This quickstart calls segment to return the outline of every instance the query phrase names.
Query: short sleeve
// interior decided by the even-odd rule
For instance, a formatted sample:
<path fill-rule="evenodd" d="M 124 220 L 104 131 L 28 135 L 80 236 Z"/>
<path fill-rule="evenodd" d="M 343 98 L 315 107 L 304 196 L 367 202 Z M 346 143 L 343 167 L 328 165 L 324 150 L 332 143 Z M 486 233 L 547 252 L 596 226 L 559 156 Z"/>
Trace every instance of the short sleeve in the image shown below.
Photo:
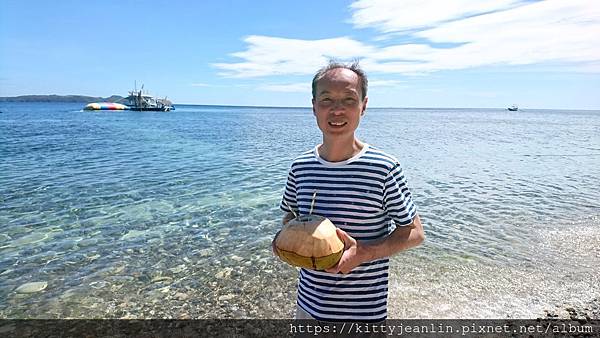
<path fill-rule="evenodd" d="M 292 168 L 288 173 L 287 180 L 284 193 L 282 199 L 280 203 L 280 209 L 285 212 L 291 212 L 290 207 L 294 209 L 294 210 L 298 210 L 297 201 L 297 195 L 296 180 Z M 287 206 L 286 204 L 287 201 Z"/>
<path fill-rule="evenodd" d="M 384 208 L 388 215 L 394 222 L 398 226 L 405 226 L 411 224 L 416 214 L 416 207 L 413 202 L 404 173 L 399 163 L 396 163 L 386 177 L 385 181 L 383 199 Z"/>

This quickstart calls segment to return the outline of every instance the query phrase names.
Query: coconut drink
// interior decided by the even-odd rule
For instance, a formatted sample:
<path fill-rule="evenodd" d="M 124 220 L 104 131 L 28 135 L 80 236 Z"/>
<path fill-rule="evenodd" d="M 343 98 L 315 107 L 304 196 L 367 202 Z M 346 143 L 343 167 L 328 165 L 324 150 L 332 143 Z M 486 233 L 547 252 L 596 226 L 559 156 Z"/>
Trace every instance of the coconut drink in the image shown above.
<path fill-rule="evenodd" d="M 311 214 L 307 215 L 299 216 L 289 221 L 284 227 L 275 240 L 275 246 L 277 253 L 282 260 L 289 264 L 294 266 L 317 270 L 324 270 L 333 267 L 339 262 L 344 250 L 344 244 L 337 235 L 336 228 L 330 220 L 325 217 Z"/>

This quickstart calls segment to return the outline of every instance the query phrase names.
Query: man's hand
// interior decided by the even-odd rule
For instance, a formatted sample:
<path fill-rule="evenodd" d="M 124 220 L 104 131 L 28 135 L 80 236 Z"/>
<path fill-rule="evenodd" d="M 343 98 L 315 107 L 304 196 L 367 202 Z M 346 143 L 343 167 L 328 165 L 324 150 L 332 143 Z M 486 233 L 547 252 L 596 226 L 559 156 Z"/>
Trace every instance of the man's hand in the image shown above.
<path fill-rule="evenodd" d="M 282 220 L 282 226 L 285 226 L 290 220 L 294 219 L 294 215 L 290 212 L 289 212 L 285 214 Z M 281 230 L 279 230 L 274 237 L 271 244 L 272 244 L 272 251 L 274 255 L 274 256 L 279 257 L 279 256 L 276 249 L 275 242 Z"/>
<path fill-rule="evenodd" d="M 272 241 L 272 251 L 274 255 L 274 256 L 279 257 L 279 255 L 278 255 L 276 247 L 275 242 L 278 236 L 281 231 L 281 230 L 277 232 L 273 240 Z"/>
<path fill-rule="evenodd" d="M 355 239 L 342 230 L 338 228 L 336 230 L 338 236 L 344 243 L 344 251 L 340 260 L 337 265 L 331 268 L 324 270 L 330 273 L 338 273 L 347 274 L 353 269 L 366 261 L 364 252 L 362 248 Z"/>
<path fill-rule="evenodd" d="M 389 235 L 383 238 L 376 240 L 358 242 L 344 231 L 338 228 L 336 231 L 338 236 L 344 243 L 344 252 L 340 260 L 336 266 L 326 270 L 326 272 L 347 274 L 348 273 L 362 263 L 382 258 L 391 256 L 401 251 L 409 249 L 418 246 L 425 240 L 425 236 L 419 215 L 415 215 L 411 224 L 407 226 L 398 227 Z"/>

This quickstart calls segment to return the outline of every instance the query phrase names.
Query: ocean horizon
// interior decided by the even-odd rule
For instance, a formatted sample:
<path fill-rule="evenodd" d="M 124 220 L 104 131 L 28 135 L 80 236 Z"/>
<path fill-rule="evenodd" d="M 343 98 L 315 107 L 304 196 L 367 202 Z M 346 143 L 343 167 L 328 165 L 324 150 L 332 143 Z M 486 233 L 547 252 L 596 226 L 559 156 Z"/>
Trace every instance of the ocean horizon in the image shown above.
<path fill-rule="evenodd" d="M 250 105 L 228 104 L 210 104 L 188 103 L 173 103 L 173 107 L 218 107 L 241 108 L 270 108 L 293 109 L 313 109 L 308 103 L 306 106 L 289 106 L 267 105 Z M 38 94 L 23 95 L 8 97 L 0 97 L 0 103 L 11 104 L 17 103 L 24 104 L 79 104 L 83 107 L 90 102 L 84 101 L 79 102 L 65 101 L 66 102 L 56 101 L 49 102 L 41 101 L 27 101 L 9 100 L 12 99 L 17 99 L 23 96 L 62 96 L 66 97 L 75 96 L 86 96 L 93 97 L 88 95 L 76 95 Z M 373 106 L 369 105 L 369 109 L 388 109 L 411 110 L 430 110 L 434 109 L 445 110 L 507 110 L 508 107 L 423 107 L 397 106 Z M 518 107 L 519 111 L 575 111 L 600 112 L 600 109 L 595 108 L 593 109 L 588 108 L 584 109 L 580 108 L 564 107 L 543 108 L 533 107 Z"/>
<path fill-rule="evenodd" d="M 271 256 L 270 242 L 279 227 L 282 214 L 278 207 L 291 160 L 322 141 L 310 107 L 217 106 L 176 104 L 173 112 L 81 111 L 85 103 L 24 103 L 0 102 L 0 285 L 0 318 L 292 318 L 298 270 Z M 428 238 L 422 246 L 391 257 L 388 307 L 390 318 L 535 318 L 555 314 L 568 317 L 567 307 L 598 315 L 600 306 L 600 110 L 526 109 L 512 113 L 504 108 L 368 108 L 356 136 L 400 159 Z"/>
<path fill-rule="evenodd" d="M 371 107 L 370 104 L 368 109 L 379 110 L 388 110 L 392 109 L 403 110 L 476 110 L 495 111 L 497 110 L 506 111 L 508 107 L 404 107 L 400 106 L 396 107 L 392 106 L 387 106 L 379 107 L 375 106 Z M 205 107 L 220 107 L 243 108 L 272 108 L 295 109 L 312 109 L 311 105 L 303 106 L 270 106 L 238 105 L 216 104 L 175 104 L 172 105 L 175 107 L 181 106 L 182 107 L 190 106 Z M 563 108 L 547 108 L 525 107 L 520 107 L 518 108 L 520 112 L 529 111 L 546 111 L 550 112 L 555 111 L 571 111 L 594 112 L 600 112 L 600 109 Z"/>

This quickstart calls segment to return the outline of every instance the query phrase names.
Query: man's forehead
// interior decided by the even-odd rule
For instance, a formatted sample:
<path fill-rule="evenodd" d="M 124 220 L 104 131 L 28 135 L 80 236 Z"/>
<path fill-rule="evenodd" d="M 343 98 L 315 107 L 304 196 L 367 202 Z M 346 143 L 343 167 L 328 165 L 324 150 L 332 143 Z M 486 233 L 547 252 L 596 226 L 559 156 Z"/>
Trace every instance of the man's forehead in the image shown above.
<path fill-rule="evenodd" d="M 330 84 L 344 86 L 346 91 L 358 91 L 359 82 L 358 75 L 351 70 L 342 68 L 336 68 L 338 69 L 333 69 L 325 73 L 321 79 L 317 83 L 318 92 L 321 93 L 328 92 L 328 86 L 323 86 L 323 84 Z"/>
<path fill-rule="evenodd" d="M 348 80 L 352 79 L 357 82 L 358 82 L 358 75 L 353 71 L 349 69 L 343 68 L 335 68 L 328 71 L 323 75 L 322 80 L 328 79 L 329 80 L 333 81 Z"/>

